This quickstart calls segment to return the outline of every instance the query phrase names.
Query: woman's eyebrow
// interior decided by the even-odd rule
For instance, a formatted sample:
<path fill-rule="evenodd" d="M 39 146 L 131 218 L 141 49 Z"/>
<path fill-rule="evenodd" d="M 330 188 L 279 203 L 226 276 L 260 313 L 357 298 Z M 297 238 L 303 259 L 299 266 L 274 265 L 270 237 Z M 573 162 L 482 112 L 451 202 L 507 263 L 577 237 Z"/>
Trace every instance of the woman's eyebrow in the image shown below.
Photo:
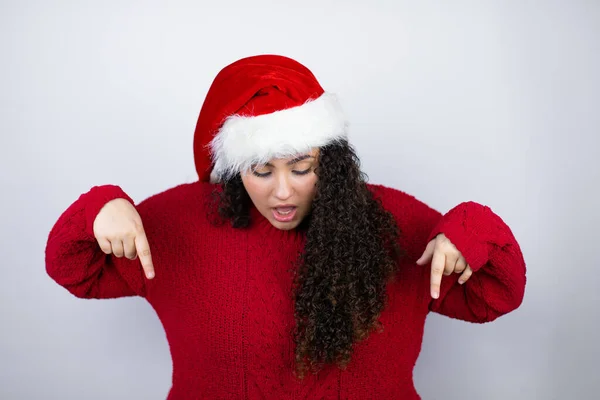
<path fill-rule="evenodd" d="M 302 155 L 291 160 L 287 162 L 287 165 L 291 165 L 299 162 L 310 158 L 314 158 L 313 156 L 306 154 L 307 155 Z"/>
<path fill-rule="evenodd" d="M 307 155 L 302 155 L 295 158 L 291 160 L 286 163 L 288 165 L 292 165 L 301 161 L 311 158 L 315 158 L 314 156 L 306 154 Z M 274 166 L 270 163 L 266 163 L 265 166 L 273 167 Z"/>

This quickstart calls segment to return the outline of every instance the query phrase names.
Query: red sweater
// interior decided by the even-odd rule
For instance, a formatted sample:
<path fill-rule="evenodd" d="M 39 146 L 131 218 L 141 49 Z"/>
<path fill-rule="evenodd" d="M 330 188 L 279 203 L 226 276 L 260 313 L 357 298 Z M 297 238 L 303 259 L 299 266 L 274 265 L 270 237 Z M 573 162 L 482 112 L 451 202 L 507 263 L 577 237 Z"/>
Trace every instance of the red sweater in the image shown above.
<path fill-rule="evenodd" d="M 421 348 L 424 324 L 427 314 L 432 311 L 454 318 L 481 323 L 490 321 L 517 308 L 522 302 L 525 285 L 525 265 L 520 248 L 507 225 L 487 207 L 471 202 L 460 204 L 444 216 L 403 192 L 379 186 L 370 186 L 386 208 L 393 213 L 402 232 L 400 245 L 407 253 L 397 280 L 388 286 L 389 304 L 380 317 L 384 329 L 356 345 L 350 364 L 344 372 L 333 366 L 299 381 L 292 375 L 294 351 L 291 334 L 294 324 L 290 267 L 302 247 L 304 237 L 294 231 L 278 231 L 253 208 L 254 222 L 251 229 L 235 229 L 227 225 L 213 226 L 207 217 L 206 200 L 214 188 L 208 183 L 193 183 L 181 185 L 151 197 L 136 206 L 142 218 L 151 248 L 156 275 L 153 280 L 145 280 L 139 261 L 104 255 L 95 241 L 92 229 L 94 218 L 107 201 L 117 198 L 131 199 L 117 186 L 98 186 L 84 194 L 63 213 L 50 233 L 46 251 L 47 274 L 79 298 L 112 298 L 137 295 L 144 297 L 154 309 L 164 326 L 173 362 L 172 387 L 168 396 L 170 400 L 208 398 L 231 399 L 420 399 L 413 385 L 412 372 Z M 464 286 L 456 283 L 460 273 L 443 277 L 440 298 L 434 301 L 429 294 L 429 268 L 415 265 L 430 239 L 440 232 L 444 233 L 463 255 L 475 273 Z"/>

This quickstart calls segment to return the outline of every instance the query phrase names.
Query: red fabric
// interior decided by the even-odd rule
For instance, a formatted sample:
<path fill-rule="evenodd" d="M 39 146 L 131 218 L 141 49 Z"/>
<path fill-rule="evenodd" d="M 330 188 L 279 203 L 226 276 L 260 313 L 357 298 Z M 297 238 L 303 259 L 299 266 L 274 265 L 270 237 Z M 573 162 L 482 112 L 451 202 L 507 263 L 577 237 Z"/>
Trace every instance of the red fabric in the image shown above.
<path fill-rule="evenodd" d="M 388 286 L 389 304 L 380 317 L 385 329 L 356 345 L 352 360 L 345 371 L 330 366 L 316 376 L 309 376 L 301 383 L 292 374 L 294 352 L 291 335 L 294 325 L 290 268 L 303 244 L 304 236 L 295 232 L 276 230 L 253 209 L 255 221 L 249 230 L 210 225 L 205 205 L 214 187 L 209 183 L 184 184 L 154 196 L 136 206 L 142 217 L 150 243 L 157 277 L 149 281 L 144 278 L 139 260 L 119 259 L 102 254 L 89 228 L 92 216 L 111 198 L 129 197 L 115 186 L 95 187 L 72 204 L 58 220 L 49 235 L 46 254 L 47 273 L 58 283 L 80 298 L 109 298 L 138 295 L 144 297 L 156 311 L 165 329 L 173 361 L 173 385 L 168 398 L 172 400 L 207 398 L 232 399 L 419 399 L 412 380 L 412 372 L 421 348 L 424 325 L 427 314 L 432 311 L 454 318 L 480 323 L 491 321 L 517 308 L 522 302 L 526 280 L 524 260 L 518 244 L 507 225 L 487 207 L 471 202 L 460 204 L 444 216 L 403 192 L 379 186 L 371 186 L 372 191 L 395 216 L 402 233 L 401 245 L 407 253 L 397 280 Z M 465 285 L 457 284 L 458 274 L 443 278 L 440 299 L 432 300 L 429 294 L 430 268 L 415 265 L 429 239 L 441 232 L 447 235 L 476 271 Z"/>
<path fill-rule="evenodd" d="M 227 117 L 236 114 L 251 116 L 263 115 L 301 105 L 309 100 L 317 98 L 325 92 L 311 71 L 301 64 L 289 58 L 276 55 L 260 55 L 241 59 L 225 67 L 218 73 L 209 89 L 198 118 L 194 135 L 194 155 L 196 168 L 200 181 L 209 182 L 212 163 L 208 146 L 220 128 Z"/>

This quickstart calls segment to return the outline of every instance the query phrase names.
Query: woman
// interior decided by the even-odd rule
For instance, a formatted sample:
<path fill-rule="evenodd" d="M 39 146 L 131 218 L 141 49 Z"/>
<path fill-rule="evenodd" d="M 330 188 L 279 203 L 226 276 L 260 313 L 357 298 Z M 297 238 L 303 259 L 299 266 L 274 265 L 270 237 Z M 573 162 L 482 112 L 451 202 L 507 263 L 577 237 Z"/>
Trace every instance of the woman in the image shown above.
<path fill-rule="evenodd" d="M 425 320 L 429 311 L 472 322 L 489 322 L 517 308 L 522 302 L 525 284 L 525 264 L 518 244 L 506 224 L 487 207 L 468 201 L 442 215 L 406 193 L 365 182 L 357 157 L 347 140 L 347 123 L 336 97 L 324 91 L 312 73 L 298 62 L 281 56 L 265 55 L 241 59 L 223 69 L 215 78 L 200 112 L 194 139 L 194 153 L 199 182 L 177 186 L 136 205 L 120 187 L 109 185 L 93 187 L 64 212 L 50 233 L 46 253 L 47 272 L 58 283 L 80 298 L 144 297 L 156 311 L 166 331 L 173 361 L 173 378 L 169 399 L 223 398 L 268 399 L 419 399 L 412 382 L 412 371 L 420 351 Z"/>

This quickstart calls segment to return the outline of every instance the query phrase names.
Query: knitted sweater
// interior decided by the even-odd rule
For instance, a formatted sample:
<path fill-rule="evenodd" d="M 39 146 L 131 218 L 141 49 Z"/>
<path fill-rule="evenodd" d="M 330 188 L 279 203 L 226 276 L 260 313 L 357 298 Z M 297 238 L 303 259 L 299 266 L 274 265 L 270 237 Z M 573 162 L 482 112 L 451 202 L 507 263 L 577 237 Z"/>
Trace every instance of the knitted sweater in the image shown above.
<path fill-rule="evenodd" d="M 207 215 L 207 200 L 214 188 L 212 184 L 196 182 L 181 185 L 151 197 L 137 205 L 151 248 L 156 277 L 150 281 L 145 278 L 139 261 L 108 256 L 101 251 L 93 235 L 93 221 L 105 203 L 116 198 L 125 198 L 134 203 L 117 185 L 96 186 L 73 203 L 60 217 L 50 233 L 46 250 L 46 271 L 55 281 L 76 296 L 83 298 L 113 298 L 136 295 L 144 297 L 156 312 L 165 330 L 173 362 L 172 386 L 167 399 L 392 399 L 415 400 L 420 398 L 414 387 L 412 373 L 421 348 L 425 320 L 429 311 L 476 323 L 488 322 L 517 308 L 522 302 L 525 285 L 525 266 L 521 251 L 508 226 L 487 207 L 471 202 L 462 203 L 443 215 L 404 192 L 370 184 L 373 193 L 395 217 L 402 233 L 400 246 L 406 253 L 396 280 L 388 285 L 388 304 L 380 318 L 384 328 L 355 345 L 351 361 L 345 370 L 330 366 L 300 382 L 293 374 L 294 351 L 291 333 L 294 327 L 291 266 L 303 246 L 303 235 L 297 232 L 277 230 L 253 208 L 254 224 L 248 229 L 235 229 L 226 224 L 214 226 Z M 443 232 L 463 255 L 475 273 L 463 286 L 456 283 L 460 274 L 443 277 L 439 299 L 432 300 L 429 289 L 430 266 L 415 265 L 430 239 Z"/>

